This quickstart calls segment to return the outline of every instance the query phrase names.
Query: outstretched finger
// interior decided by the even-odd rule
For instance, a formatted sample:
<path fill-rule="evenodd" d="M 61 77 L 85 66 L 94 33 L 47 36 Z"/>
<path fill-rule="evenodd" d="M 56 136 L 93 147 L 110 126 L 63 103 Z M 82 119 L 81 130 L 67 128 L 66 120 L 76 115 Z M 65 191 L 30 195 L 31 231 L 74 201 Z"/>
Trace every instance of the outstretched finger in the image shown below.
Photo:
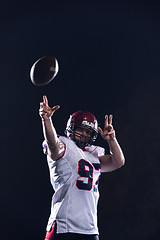
<path fill-rule="evenodd" d="M 48 100 L 46 96 L 44 94 L 43 98 L 43 102 L 45 106 L 48 106 Z"/>
<path fill-rule="evenodd" d="M 51 108 L 52 112 L 53 112 L 59 109 L 60 107 L 61 106 L 57 105 Z"/>
<path fill-rule="evenodd" d="M 108 126 L 108 115 L 105 115 L 105 119 L 104 128 L 107 128 Z"/>
<path fill-rule="evenodd" d="M 110 114 L 108 123 L 111 125 L 112 123 L 113 115 L 111 115 Z"/>

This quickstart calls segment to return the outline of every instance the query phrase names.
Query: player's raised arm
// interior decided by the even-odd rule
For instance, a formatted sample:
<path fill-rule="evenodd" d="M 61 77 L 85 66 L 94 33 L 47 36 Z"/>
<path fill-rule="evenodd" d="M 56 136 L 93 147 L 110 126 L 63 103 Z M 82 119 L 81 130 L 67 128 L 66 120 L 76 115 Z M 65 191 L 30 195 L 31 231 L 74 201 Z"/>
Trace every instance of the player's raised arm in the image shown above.
<path fill-rule="evenodd" d="M 39 113 L 42 120 L 42 124 L 44 137 L 48 146 L 48 148 L 47 152 L 50 157 L 54 160 L 55 160 L 62 156 L 65 150 L 64 144 L 60 141 L 58 137 L 55 129 L 53 125 L 51 117 L 52 117 L 56 110 L 57 110 L 61 107 L 58 105 L 57 105 L 53 107 L 52 108 L 48 106 L 48 101 L 46 96 L 43 96 L 43 102 L 40 103 L 40 106 Z"/>
<path fill-rule="evenodd" d="M 100 158 L 102 172 L 107 172 L 115 170 L 119 168 L 124 165 L 125 161 L 125 159 L 121 148 L 117 140 L 115 135 L 115 131 L 112 125 L 112 120 L 113 116 L 111 114 L 108 118 L 108 115 L 105 116 L 105 122 L 103 131 L 99 126 L 98 129 L 102 137 L 108 142 L 110 149 L 111 155 L 105 155 L 101 157 Z"/>

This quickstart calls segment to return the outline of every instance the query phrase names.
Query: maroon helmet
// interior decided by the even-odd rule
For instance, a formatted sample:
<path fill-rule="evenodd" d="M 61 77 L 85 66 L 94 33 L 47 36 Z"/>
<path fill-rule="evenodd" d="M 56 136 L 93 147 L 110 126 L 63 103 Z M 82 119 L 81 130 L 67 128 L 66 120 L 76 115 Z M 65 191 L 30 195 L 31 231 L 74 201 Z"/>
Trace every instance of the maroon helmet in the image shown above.
<path fill-rule="evenodd" d="M 71 138 L 78 146 L 82 148 L 86 146 L 90 146 L 96 139 L 98 134 L 98 124 L 97 120 L 93 114 L 89 112 L 85 111 L 77 111 L 71 115 L 67 123 L 66 129 L 65 134 L 66 132 L 67 137 Z M 81 137 L 85 138 L 84 137 L 84 136 L 80 134 L 77 135 L 79 135 L 79 139 L 78 142 L 75 138 L 75 132 L 74 132 L 76 128 L 85 128 L 90 130 L 91 132 L 91 137 L 85 137 L 86 139 L 85 141 L 81 141 Z"/>

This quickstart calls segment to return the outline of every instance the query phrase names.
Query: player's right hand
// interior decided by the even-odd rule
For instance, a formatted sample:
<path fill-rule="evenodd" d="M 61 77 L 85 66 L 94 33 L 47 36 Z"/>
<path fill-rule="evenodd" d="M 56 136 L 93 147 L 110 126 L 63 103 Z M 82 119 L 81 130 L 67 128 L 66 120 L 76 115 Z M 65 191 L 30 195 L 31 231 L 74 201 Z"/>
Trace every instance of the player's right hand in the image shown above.
<path fill-rule="evenodd" d="M 60 107 L 61 106 L 57 105 L 53 107 L 52 108 L 48 106 L 48 101 L 46 96 L 43 96 L 43 102 L 40 103 L 40 107 L 39 112 L 40 117 L 44 120 L 51 118 L 55 111 L 59 109 Z"/>

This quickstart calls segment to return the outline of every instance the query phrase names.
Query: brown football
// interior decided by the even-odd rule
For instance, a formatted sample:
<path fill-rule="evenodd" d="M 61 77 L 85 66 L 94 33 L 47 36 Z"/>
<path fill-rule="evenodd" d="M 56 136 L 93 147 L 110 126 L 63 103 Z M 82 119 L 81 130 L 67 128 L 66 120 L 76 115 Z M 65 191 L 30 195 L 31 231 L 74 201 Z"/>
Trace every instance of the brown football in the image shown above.
<path fill-rule="evenodd" d="M 47 84 L 51 82 L 57 74 L 59 69 L 58 62 L 56 58 L 52 56 L 46 56 L 37 60 L 32 66 L 30 72 L 30 77 L 33 84 L 37 86 L 42 86 Z"/>

